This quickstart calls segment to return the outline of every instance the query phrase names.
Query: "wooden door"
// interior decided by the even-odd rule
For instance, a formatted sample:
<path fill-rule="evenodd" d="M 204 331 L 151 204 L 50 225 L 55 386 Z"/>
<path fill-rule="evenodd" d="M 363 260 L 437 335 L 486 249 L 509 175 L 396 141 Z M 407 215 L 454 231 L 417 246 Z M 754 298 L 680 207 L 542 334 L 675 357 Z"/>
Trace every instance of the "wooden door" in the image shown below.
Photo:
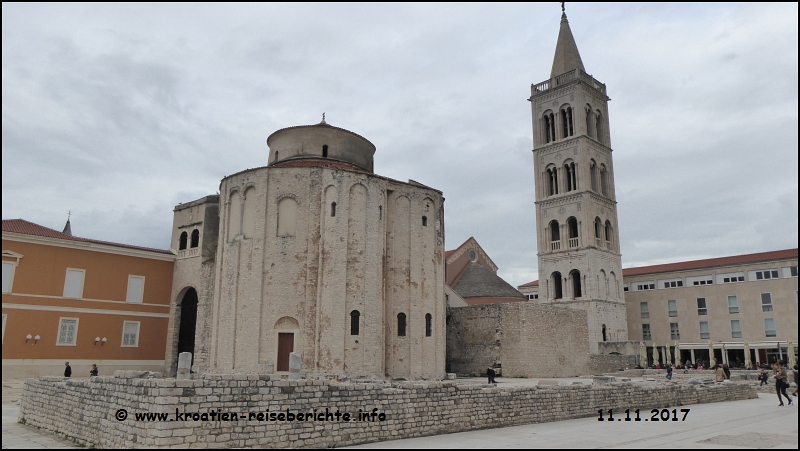
<path fill-rule="evenodd" d="M 289 371 L 289 354 L 293 351 L 294 333 L 278 333 L 278 348 L 277 371 Z"/>

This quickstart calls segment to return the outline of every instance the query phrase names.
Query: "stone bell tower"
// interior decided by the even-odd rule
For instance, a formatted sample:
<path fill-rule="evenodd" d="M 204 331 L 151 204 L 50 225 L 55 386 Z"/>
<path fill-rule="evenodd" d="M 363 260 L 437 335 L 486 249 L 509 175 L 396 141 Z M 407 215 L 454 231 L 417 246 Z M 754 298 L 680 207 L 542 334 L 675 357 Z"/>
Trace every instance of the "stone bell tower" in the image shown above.
<path fill-rule="evenodd" d="M 538 255 L 540 288 L 540 302 L 557 304 L 587 311 L 590 351 L 597 354 L 599 341 L 627 341 L 627 327 L 622 285 L 621 255 L 619 250 L 618 225 L 608 110 L 608 97 L 605 85 L 586 73 L 565 13 L 563 12 L 550 78 L 531 87 L 531 97 L 533 133 Z"/>

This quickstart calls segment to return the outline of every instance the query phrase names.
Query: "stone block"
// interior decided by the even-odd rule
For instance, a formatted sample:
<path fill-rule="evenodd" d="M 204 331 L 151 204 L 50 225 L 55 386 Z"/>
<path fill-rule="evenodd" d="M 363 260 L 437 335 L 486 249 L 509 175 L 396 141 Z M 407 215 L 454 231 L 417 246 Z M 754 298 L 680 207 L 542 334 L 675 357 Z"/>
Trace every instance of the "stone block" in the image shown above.
<path fill-rule="evenodd" d="M 182 380 L 191 379 L 191 371 L 192 353 L 187 352 L 183 352 L 179 354 L 178 360 L 177 379 Z"/>

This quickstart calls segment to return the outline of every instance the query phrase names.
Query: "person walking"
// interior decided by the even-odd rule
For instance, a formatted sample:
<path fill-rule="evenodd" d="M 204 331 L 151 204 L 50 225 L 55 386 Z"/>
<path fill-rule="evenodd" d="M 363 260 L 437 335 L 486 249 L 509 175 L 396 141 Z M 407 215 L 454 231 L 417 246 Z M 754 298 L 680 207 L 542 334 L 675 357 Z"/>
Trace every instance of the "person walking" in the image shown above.
<path fill-rule="evenodd" d="M 780 402 L 779 407 L 784 405 L 781 394 L 786 397 L 790 406 L 793 404 L 790 396 L 786 393 L 786 389 L 788 385 L 787 381 L 787 374 L 785 369 L 784 369 L 781 361 L 777 361 L 774 366 L 775 372 L 776 388 L 776 392 Z"/>
<path fill-rule="evenodd" d="M 730 380 L 730 370 L 728 365 L 727 364 L 723 364 L 722 367 L 725 374 L 725 380 Z"/>
<path fill-rule="evenodd" d="M 495 378 L 496 372 L 492 365 L 487 370 L 488 383 L 490 384 L 494 384 L 496 383 Z"/>
<path fill-rule="evenodd" d="M 793 374 L 795 386 L 794 392 L 791 394 L 796 397 L 797 397 L 798 387 L 798 366 L 796 363 L 793 368 Z"/>
<path fill-rule="evenodd" d="M 673 374 L 673 367 L 667 363 L 666 368 L 667 373 L 666 378 L 667 380 L 671 381 Z"/>
<path fill-rule="evenodd" d="M 724 381 L 725 379 L 725 372 L 722 366 L 720 365 L 716 365 L 715 374 L 715 382 L 720 383 Z"/>
<path fill-rule="evenodd" d="M 65 361 L 65 366 L 64 377 L 71 377 L 72 371 L 68 361 L 66 363 Z"/>
<path fill-rule="evenodd" d="M 96 364 L 92 364 L 92 368 L 90 372 L 90 376 L 98 376 L 99 371 Z"/>

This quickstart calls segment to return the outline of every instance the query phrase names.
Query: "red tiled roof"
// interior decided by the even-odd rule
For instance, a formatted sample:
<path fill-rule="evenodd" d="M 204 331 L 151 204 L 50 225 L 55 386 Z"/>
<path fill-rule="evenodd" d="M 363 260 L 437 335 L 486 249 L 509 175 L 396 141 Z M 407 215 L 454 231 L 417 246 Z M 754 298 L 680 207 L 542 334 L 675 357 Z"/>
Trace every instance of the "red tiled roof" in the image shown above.
<path fill-rule="evenodd" d="M 172 251 L 123 244 L 90 239 L 77 237 L 65 234 L 56 230 L 52 229 L 21 219 L 13 219 L 11 220 L 2 220 L 2 231 L 6 232 L 68 240 L 73 241 L 99 244 L 158 253 L 171 255 Z"/>
<path fill-rule="evenodd" d="M 457 249 L 453 250 L 447 251 L 445 253 L 445 260 L 447 260 L 452 254 L 456 252 Z"/>
<path fill-rule="evenodd" d="M 531 287 L 538 287 L 539 285 L 539 280 L 535 280 L 535 281 L 530 282 L 519 286 L 518 288 Z"/>
<path fill-rule="evenodd" d="M 645 274 L 671 272 L 722 266 L 729 266 L 775 260 L 795 258 L 798 258 L 798 248 L 733 256 L 682 262 L 630 268 L 623 269 L 623 276 L 633 276 Z"/>

